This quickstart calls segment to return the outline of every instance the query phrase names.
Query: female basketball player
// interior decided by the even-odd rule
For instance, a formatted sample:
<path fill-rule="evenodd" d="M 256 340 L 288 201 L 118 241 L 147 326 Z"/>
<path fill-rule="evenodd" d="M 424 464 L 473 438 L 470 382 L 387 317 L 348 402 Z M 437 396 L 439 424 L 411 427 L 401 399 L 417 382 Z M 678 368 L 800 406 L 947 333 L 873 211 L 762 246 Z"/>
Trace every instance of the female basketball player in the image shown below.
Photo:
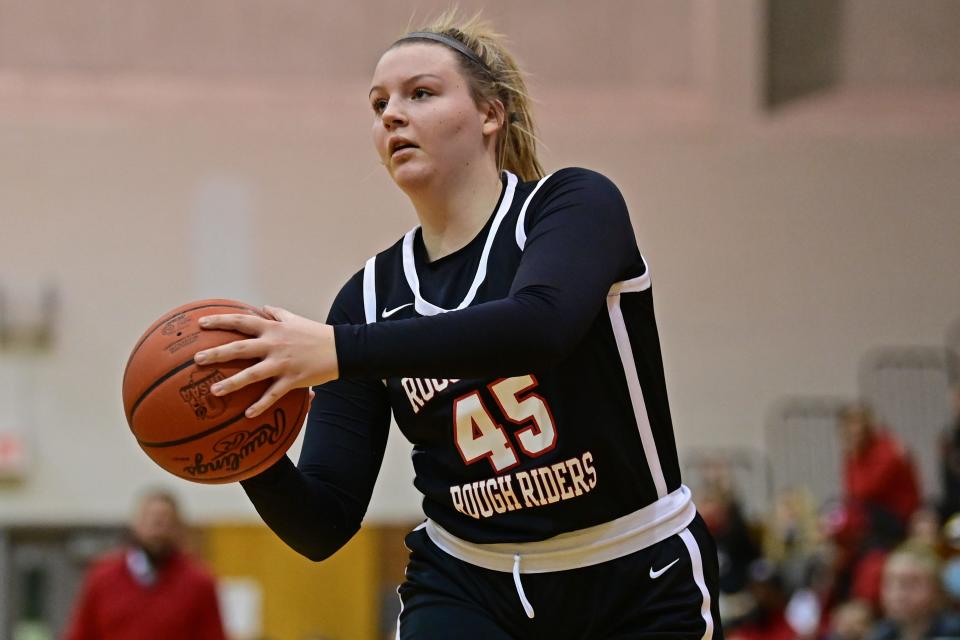
<path fill-rule="evenodd" d="M 339 549 L 359 529 L 383 456 L 391 413 L 412 445 L 417 487 L 424 495 L 425 522 L 406 537 L 412 555 L 400 594 L 399 638 L 722 638 L 717 610 L 715 549 L 680 477 L 646 265 L 638 250 L 626 206 L 617 188 L 602 175 L 583 169 L 564 169 L 545 177 L 537 160 L 527 94 L 518 68 L 497 37 L 475 20 L 458 27 L 446 20 L 400 39 L 383 54 L 375 70 L 370 91 L 374 145 L 391 178 L 411 200 L 421 225 L 372 259 L 340 290 L 325 325 L 270 307 L 274 320 L 238 315 L 208 317 L 206 326 L 240 330 L 254 337 L 197 354 L 201 364 L 256 357 L 262 360 L 214 389 L 219 396 L 257 380 L 276 378 L 267 394 L 249 409 L 250 417 L 268 411 L 274 400 L 293 387 L 317 385 L 299 465 L 286 459 L 242 485 L 267 524 L 294 549 L 318 561 Z"/>

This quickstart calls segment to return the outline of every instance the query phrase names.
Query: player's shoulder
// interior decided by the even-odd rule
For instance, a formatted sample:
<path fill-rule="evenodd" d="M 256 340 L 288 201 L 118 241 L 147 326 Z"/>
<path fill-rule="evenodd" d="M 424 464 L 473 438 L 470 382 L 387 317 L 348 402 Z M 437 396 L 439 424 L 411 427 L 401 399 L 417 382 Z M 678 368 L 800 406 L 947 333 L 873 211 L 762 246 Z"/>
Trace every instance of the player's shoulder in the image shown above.
<path fill-rule="evenodd" d="M 559 169 L 538 181 L 524 184 L 532 184 L 533 188 L 529 190 L 525 204 L 527 208 L 525 226 L 529 226 L 557 211 L 569 211 L 573 209 L 581 211 L 589 211 L 593 219 L 601 215 L 607 215 L 617 219 L 628 218 L 625 200 L 619 188 L 609 177 L 595 170 L 576 166 Z"/>
<path fill-rule="evenodd" d="M 578 166 L 572 166 L 559 169 L 546 176 L 542 181 L 544 187 L 552 185 L 576 185 L 582 188 L 587 188 L 591 187 L 601 189 L 609 189 L 618 190 L 614 182 L 607 175 L 595 170 Z"/>
<path fill-rule="evenodd" d="M 613 200 L 622 201 L 623 197 L 620 190 L 611 178 L 600 172 L 592 169 L 576 166 L 572 166 L 559 169 L 536 181 L 524 183 L 525 188 L 529 184 L 527 191 L 531 197 L 530 205 L 535 207 L 540 204 L 556 200 L 591 200 L 606 201 Z"/>
<path fill-rule="evenodd" d="M 360 269 L 350 277 L 340 289 L 333 301 L 327 319 L 327 324 L 349 324 L 362 322 L 363 314 L 363 289 L 364 269 Z"/>

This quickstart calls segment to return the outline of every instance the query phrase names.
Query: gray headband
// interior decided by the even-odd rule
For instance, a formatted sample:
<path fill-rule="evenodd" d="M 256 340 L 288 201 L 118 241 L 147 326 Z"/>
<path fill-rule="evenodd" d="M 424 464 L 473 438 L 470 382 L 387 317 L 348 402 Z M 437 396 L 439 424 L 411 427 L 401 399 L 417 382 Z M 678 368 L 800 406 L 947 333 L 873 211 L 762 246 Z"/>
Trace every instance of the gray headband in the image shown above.
<path fill-rule="evenodd" d="M 396 41 L 393 45 L 410 40 L 429 40 L 443 44 L 457 51 L 492 75 L 492 71 L 489 68 L 477 54 L 477 53 L 460 41 L 455 38 L 439 33 L 419 31 L 407 34 Z"/>

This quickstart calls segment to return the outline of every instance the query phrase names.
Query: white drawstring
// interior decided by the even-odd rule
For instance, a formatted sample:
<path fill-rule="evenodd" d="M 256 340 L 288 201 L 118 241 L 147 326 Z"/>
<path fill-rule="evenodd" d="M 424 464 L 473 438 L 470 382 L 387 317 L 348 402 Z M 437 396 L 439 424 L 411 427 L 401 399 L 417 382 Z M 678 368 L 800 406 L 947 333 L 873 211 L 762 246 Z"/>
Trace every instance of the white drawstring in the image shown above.
<path fill-rule="evenodd" d="M 513 571 L 512 573 L 516 589 L 522 605 L 528 618 L 533 619 L 535 614 L 532 606 L 526 597 L 524 592 L 520 578 L 520 554 L 515 554 L 514 557 Z"/>

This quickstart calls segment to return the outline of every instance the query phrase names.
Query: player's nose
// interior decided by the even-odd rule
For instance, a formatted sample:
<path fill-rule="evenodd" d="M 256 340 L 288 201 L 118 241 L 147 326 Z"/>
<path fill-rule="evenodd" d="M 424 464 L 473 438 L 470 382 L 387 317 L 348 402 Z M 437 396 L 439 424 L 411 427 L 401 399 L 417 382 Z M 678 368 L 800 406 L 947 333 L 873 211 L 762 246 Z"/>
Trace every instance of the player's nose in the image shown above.
<path fill-rule="evenodd" d="M 398 126 L 404 126 L 407 122 L 407 117 L 400 105 L 398 100 L 391 98 L 387 103 L 381 114 L 381 119 L 385 127 L 391 129 Z"/>

